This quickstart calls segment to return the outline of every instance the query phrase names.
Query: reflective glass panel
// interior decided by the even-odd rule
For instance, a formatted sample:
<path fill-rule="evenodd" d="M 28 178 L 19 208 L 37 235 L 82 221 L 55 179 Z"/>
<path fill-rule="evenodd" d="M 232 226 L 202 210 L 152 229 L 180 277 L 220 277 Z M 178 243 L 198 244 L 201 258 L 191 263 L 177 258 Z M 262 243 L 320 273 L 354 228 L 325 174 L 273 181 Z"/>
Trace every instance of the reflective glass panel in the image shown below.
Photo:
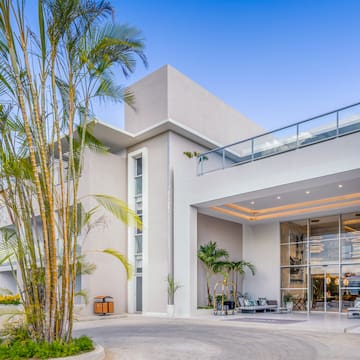
<path fill-rule="evenodd" d="M 296 148 L 297 144 L 297 129 L 296 125 L 292 125 L 283 129 L 278 130 L 268 134 L 258 137 L 254 139 L 254 158 L 260 158 L 269 156 Z"/>
<path fill-rule="evenodd" d="M 281 265 L 286 266 L 292 265 L 294 266 L 299 265 L 303 265 L 307 264 L 307 221 L 305 220 L 298 221 L 282 223 L 280 228 L 281 234 Z"/>
<path fill-rule="evenodd" d="M 227 147 L 225 151 L 224 149 L 224 153 L 225 167 L 233 166 L 231 165 L 235 164 L 238 164 L 247 162 L 252 160 L 252 142 L 250 141 L 246 141 Z"/>
<path fill-rule="evenodd" d="M 352 262 L 360 262 L 360 213 L 351 213 L 342 215 L 341 230 L 341 239 L 342 261 L 347 263 Z"/>
<path fill-rule="evenodd" d="M 332 216 L 310 219 L 310 227 L 309 231 L 310 235 L 309 241 L 310 240 L 309 246 L 310 246 L 310 264 L 339 263 L 339 216 L 335 215 L 337 216 Z"/>
<path fill-rule="evenodd" d="M 356 105 L 341 111 L 339 111 L 339 133 L 340 135 L 360 130 L 360 105 Z"/>
<path fill-rule="evenodd" d="M 142 234 L 139 234 L 135 235 L 135 253 L 138 254 L 142 253 Z"/>
<path fill-rule="evenodd" d="M 142 175 L 142 158 L 137 158 L 136 160 L 135 158 L 136 164 L 136 166 L 135 171 L 136 171 L 135 175 L 138 176 Z"/>
<path fill-rule="evenodd" d="M 135 178 L 135 195 L 139 195 L 142 194 L 142 177 L 139 177 Z"/>
<path fill-rule="evenodd" d="M 285 306 L 284 296 L 287 295 L 291 295 L 291 300 L 294 312 L 295 311 L 306 311 L 307 309 L 307 300 L 308 298 L 306 289 L 294 289 L 288 290 L 290 289 L 286 289 L 281 291 L 281 302 L 282 306 Z"/>
<path fill-rule="evenodd" d="M 303 266 L 305 267 L 293 267 L 281 268 L 281 287 L 284 288 L 307 288 L 307 267 Z"/>
<path fill-rule="evenodd" d="M 322 116 L 299 124 L 299 146 L 304 146 L 332 138 L 336 136 L 336 112 L 331 114 Z"/>

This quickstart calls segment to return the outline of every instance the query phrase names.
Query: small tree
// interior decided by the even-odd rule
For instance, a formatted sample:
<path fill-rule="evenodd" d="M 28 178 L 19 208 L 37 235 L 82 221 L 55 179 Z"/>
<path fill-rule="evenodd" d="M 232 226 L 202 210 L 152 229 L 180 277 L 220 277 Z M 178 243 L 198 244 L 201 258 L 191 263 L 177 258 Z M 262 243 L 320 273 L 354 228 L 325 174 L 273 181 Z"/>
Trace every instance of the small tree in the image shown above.
<path fill-rule="evenodd" d="M 200 245 L 198 252 L 198 258 L 204 266 L 206 270 L 206 280 L 207 290 L 208 306 L 212 306 L 212 297 L 210 291 L 210 281 L 211 277 L 214 273 L 214 265 L 222 260 L 225 261 L 229 255 L 226 249 L 217 248 L 216 242 L 209 241 L 209 243 L 204 245 Z"/>
<path fill-rule="evenodd" d="M 106 153 L 107 149 L 94 137 L 93 128 L 96 118 L 93 112 L 94 102 L 106 100 L 131 102 L 132 95 L 115 82 L 115 72 L 127 76 L 134 72 L 138 60 L 146 62 L 143 51 L 144 47 L 140 32 L 131 27 L 117 24 L 110 20 L 114 10 L 108 0 L 37 0 L 38 22 L 35 27 L 27 22 L 24 1 L 0 0 L 0 93 L 3 103 L 0 107 L 0 203 L 7 211 L 10 235 L 6 244 L 16 259 L 16 270 L 21 279 L 20 289 L 26 318 L 26 327 L 30 337 L 36 341 L 71 341 L 72 333 L 80 232 L 98 210 L 100 205 L 122 220 L 135 226 L 140 226 L 140 220 L 133 211 L 129 210 L 124 202 L 106 195 L 92 194 L 92 205 L 84 206 L 85 199 L 79 197 L 79 187 L 86 152 L 91 151 Z M 109 254 L 115 256 L 130 270 L 127 260 L 122 254 L 109 250 Z"/>

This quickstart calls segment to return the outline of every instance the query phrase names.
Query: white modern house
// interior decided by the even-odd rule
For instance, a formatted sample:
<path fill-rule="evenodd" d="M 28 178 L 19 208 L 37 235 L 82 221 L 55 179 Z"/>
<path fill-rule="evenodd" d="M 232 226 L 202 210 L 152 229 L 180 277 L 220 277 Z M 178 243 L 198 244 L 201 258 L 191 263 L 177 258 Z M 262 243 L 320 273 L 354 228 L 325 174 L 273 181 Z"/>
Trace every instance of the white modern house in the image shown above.
<path fill-rule="evenodd" d="M 175 295 L 176 314 L 183 317 L 196 313 L 198 305 L 206 305 L 205 271 L 196 258 L 199 245 L 213 241 L 229 251 L 231 259 L 251 261 L 256 267 L 256 276 L 247 275 L 242 279 L 240 291 L 253 298 L 264 297 L 280 301 L 284 293 L 292 293 L 296 311 L 344 312 L 360 293 L 360 105 L 354 105 L 269 133 L 233 109 L 170 66 L 165 66 L 131 86 L 136 100 L 136 111 L 125 105 L 125 129 L 118 129 L 100 122 L 95 125 L 95 135 L 111 149 L 108 155 L 88 154 L 81 184 L 81 193 L 100 193 L 114 195 L 125 200 L 143 218 L 143 231 L 136 231 L 107 216 L 105 226 L 95 228 L 83 241 L 82 250 L 97 267 L 95 274 L 79 278 L 79 286 L 88 291 L 89 297 L 109 295 L 114 297 L 116 312 L 141 312 L 145 314 L 165 314 L 167 310 L 167 274 L 173 274 L 175 281 L 182 285 Z M 92 250 L 114 248 L 127 254 L 135 269 L 135 275 L 129 283 L 122 268 L 115 260 Z M 0 287 L 15 288 L 7 265 L 0 267 Z M 202 153 L 197 159 L 189 159 L 183 154 L 187 151 Z M 92 313 L 91 302 L 85 310 Z"/>

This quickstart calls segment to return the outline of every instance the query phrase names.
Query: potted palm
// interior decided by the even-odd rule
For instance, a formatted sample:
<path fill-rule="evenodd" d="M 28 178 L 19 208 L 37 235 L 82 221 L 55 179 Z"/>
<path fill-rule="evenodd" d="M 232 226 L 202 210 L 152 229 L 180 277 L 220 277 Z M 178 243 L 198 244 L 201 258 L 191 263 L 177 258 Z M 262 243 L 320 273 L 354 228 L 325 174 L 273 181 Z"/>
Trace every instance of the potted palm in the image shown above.
<path fill-rule="evenodd" d="M 286 308 L 290 313 L 293 309 L 293 305 L 292 298 L 293 300 L 293 295 L 289 293 L 285 293 L 283 297 L 284 303 Z"/>
<path fill-rule="evenodd" d="M 168 309 L 167 307 L 169 317 L 174 317 L 175 313 L 175 307 L 174 300 L 175 294 L 178 289 L 182 287 L 179 283 L 176 283 L 173 276 L 169 274 L 168 275 L 167 279 L 168 287 Z"/>

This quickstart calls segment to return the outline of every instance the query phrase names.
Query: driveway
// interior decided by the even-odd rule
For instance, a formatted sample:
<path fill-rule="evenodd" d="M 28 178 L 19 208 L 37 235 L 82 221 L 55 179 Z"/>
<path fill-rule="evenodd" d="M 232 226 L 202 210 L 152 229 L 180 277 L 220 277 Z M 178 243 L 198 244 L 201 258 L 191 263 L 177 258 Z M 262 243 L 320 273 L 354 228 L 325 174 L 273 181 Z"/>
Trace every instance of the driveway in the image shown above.
<path fill-rule="evenodd" d="M 175 320 L 140 317 L 130 317 L 126 318 L 102 320 L 77 323 L 76 335 L 86 334 L 105 347 L 108 360 L 123 359 L 149 360 L 188 359 L 228 359 L 264 360 L 279 359 L 304 360 L 327 359 L 340 360 L 360 359 L 359 350 L 360 335 L 356 334 L 326 333 L 298 331 L 295 324 L 286 329 L 280 329 L 275 325 L 264 327 L 248 324 L 239 324 L 228 321 L 214 322 L 198 320 Z"/>

